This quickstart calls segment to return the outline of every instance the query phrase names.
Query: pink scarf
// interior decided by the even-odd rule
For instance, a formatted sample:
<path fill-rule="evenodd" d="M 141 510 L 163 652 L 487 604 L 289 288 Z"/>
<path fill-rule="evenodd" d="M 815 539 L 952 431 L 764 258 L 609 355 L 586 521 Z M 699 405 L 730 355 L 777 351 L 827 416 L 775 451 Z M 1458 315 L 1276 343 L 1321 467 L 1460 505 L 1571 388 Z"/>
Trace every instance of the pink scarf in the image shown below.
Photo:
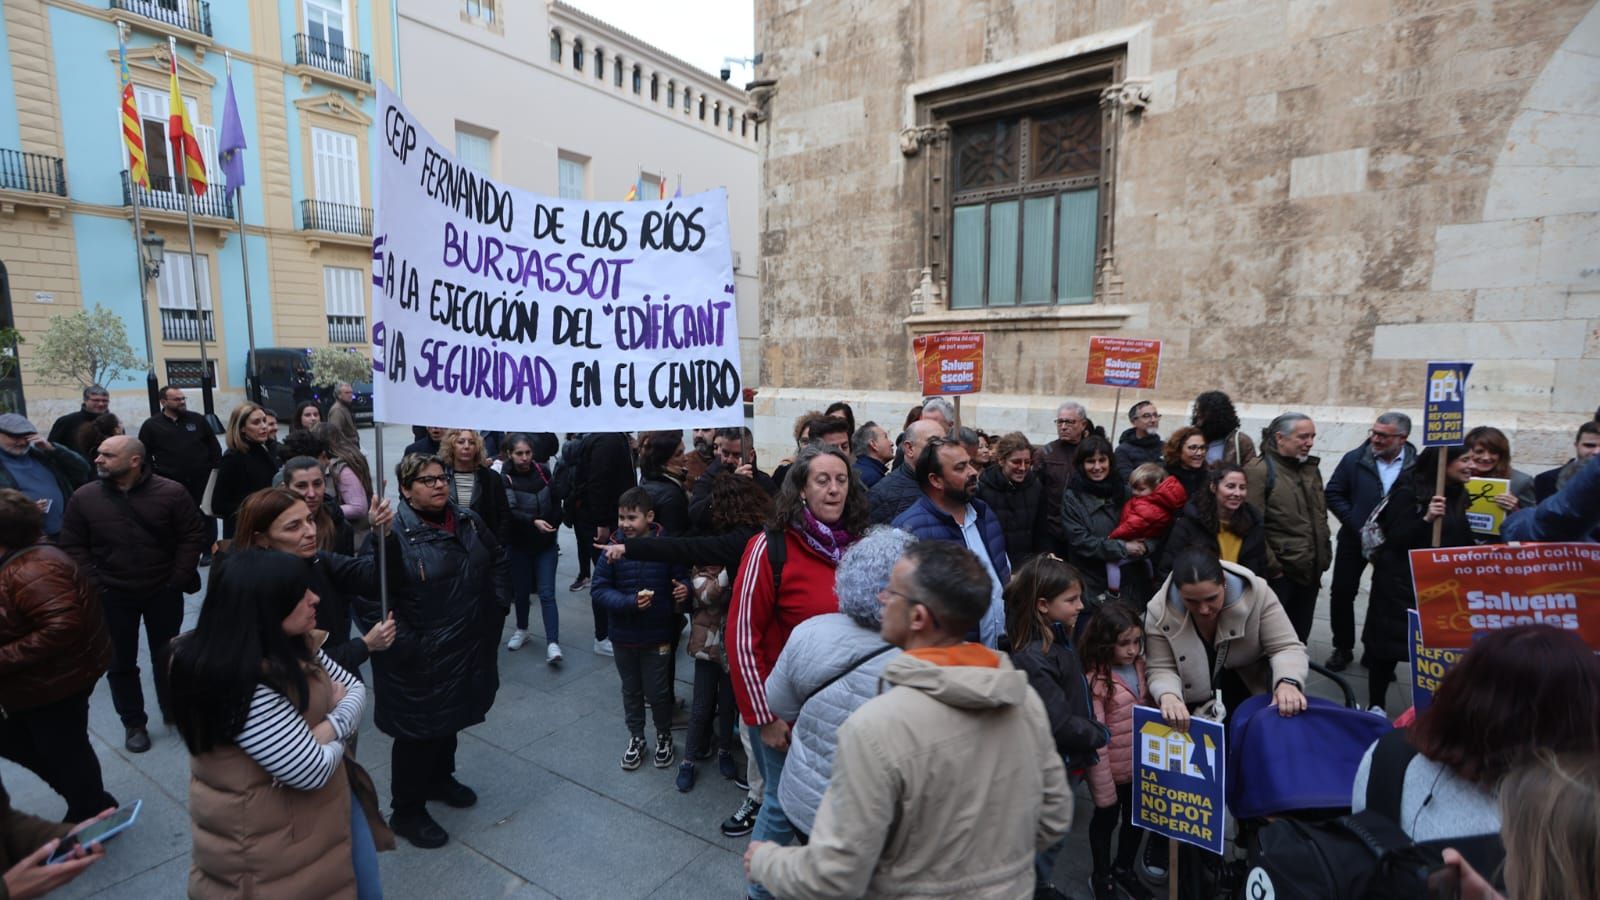
<path fill-rule="evenodd" d="M 855 541 L 855 537 L 845 530 L 822 522 L 814 516 L 808 508 L 803 508 L 801 521 L 797 530 L 805 541 L 814 549 L 828 559 L 837 564 L 848 547 Z"/>

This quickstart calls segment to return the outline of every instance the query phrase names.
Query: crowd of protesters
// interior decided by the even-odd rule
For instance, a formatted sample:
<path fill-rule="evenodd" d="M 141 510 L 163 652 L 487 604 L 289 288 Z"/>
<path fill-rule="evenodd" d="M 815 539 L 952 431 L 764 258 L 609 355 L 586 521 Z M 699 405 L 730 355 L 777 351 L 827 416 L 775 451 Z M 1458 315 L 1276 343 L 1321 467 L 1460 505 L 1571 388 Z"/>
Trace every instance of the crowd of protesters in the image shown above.
<path fill-rule="evenodd" d="M 381 897 L 376 853 L 397 843 L 436 849 L 450 840 L 427 806 L 472 807 L 478 794 L 456 777 L 458 733 L 489 718 L 498 691 L 500 655 L 536 641 L 531 612 L 537 595 L 547 665 L 564 662 L 555 581 L 562 525 L 575 531 L 579 574 L 569 591 L 589 590 L 595 654 L 613 658 L 624 715 L 620 769 L 674 769 L 677 791 L 693 791 L 703 760 L 747 792 L 721 833 L 752 838 L 744 858 L 750 897 L 1063 896 L 1053 872 L 1073 818 L 1073 782 L 1088 781 L 1092 896 L 1145 898 L 1166 875 L 1166 845 L 1130 830 L 1134 704 L 1155 706 L 1175 729 L 1198 717 L 1226 720 L 1249 696 L 1264 695 L 1283 718 L 1306 711 L 1310 628 L 1328 570 L 1333 672 L 1356 665 L 1354 601 L 1366 564 L 1374 570 L 1361 640 L 1370 712 L 1383 716 L 1407 643 L 1411 548 L 1494 542 L 1467 522 L 1465 482 L 1476 476 L 1506 478 L 1504 535 L 1524 540 L 1600 540 L 1600 419 L 1580 425 L 1570 462 L 1532 477 L 1512 467 L 1511 442 L 1498 428 L 1475 427 L 1460 446 L 1415 450 L 1405 414 L 1385 412 L 1323 483 L 1314 420 L 1283 412 L 1253 441 L 1225 393 L 1199 394 L 1188 423 L 1163 440 L 1156 403 L 1140 399 L 1115 445 L 1078 402 L 1060 403 L 1048 443 L 966 429 L 943 397 L 915 406 L 896 434 L 839 403 L 796 419 L 793 454 L 765 475 L 746 428 L 671 431 L 558 435 L 422 428 L 393 472 L 400 500 L 392 505 L 359 445 L 344 390 L 328 409 L 302 403 L 282 436 L 271 412 L 251 402 L 233 409 L 222 443 L 175 386 L 161 390 L 160 410 L 130 438 L 97 386 L 42 439 L 23 415 L 0 416 L 0 753 L 34 771 L 66 800 L 68 823 L 88 822 L 115 806 L 86 733 L 90 692 L 104 673 L 131 753 L 152 747 L 137 651 L 143 622 L 159 712 L 191 752 L 192 896 Z M 1480 642 L 1452 672 L 1415 728 L 1400 806 L 1415 839 L 1490 839 L 1443 858 L 1474 891 L 1500 880 L 1516 900 L 1594 887 L 1595 852 L 1566 842 L 1595 838 L 1600 685 L 1594 656 L 1568 634 L 1533 625 Z M 67 832 L 11 810 L 1 794 L 9 896 L 39 896 L 101 857 L 99 847 L 81 847 L 41 876 L 39 852 Z M 353 750 L 366 706 L 391 743 L 389 818 Z M 686 636 L 694 683 L 685 746 L 673 740 L 677 663 Z M 197 625 L 180 636 L 184 595 L 199 592 L 201 567 L 213 567 Z M 1554 822 L 1570 832 L 1512 841 L 1512 822 Z M 1568 666 L 1559 677 L 1524 671 L 1529 659 Z M 1358 809 L 1369 769 L 1365 762 L 1351 791 Z"/>

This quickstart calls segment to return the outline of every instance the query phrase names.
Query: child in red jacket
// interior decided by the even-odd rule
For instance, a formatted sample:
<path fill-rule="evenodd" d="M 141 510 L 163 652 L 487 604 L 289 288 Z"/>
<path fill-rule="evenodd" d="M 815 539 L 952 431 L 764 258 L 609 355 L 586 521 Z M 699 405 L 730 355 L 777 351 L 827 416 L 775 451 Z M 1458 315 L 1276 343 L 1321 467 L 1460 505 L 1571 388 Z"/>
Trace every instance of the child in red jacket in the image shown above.
<path fill-rule="evenodd" d="M 1139 466 L 1130 474 L 1129 481 L 1132 496 L 1123 507 L 1118 525 L 1108 536 L 1113 539 L 1151 541 L 1164 537 L 1187 501 L 1187 492 L 1176 477 L 1169 476 L 1159 464 L 1147 463 Z M 1107 583 L 1110 590 L 1117 592 L 1120 588 L 1122 562 L 1107 562 Z"/>

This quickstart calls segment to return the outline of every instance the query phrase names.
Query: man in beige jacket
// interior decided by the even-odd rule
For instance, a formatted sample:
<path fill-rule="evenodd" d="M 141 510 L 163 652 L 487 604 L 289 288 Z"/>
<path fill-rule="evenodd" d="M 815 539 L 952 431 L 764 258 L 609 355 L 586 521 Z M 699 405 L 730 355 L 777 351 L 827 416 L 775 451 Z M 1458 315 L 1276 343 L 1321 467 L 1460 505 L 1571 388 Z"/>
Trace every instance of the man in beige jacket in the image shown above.
<path fill-rule="evenodd" d="M 1004 656 L 963 639 L 990 606 L 989 577 L 981 562 L 962 545 L 929 541 L 913 545 L 895 567 L 879 601 L 885 605 L 881 636 L 906 652 L 887 665 L 882 676 L 889 689 L 854 712 L 840 728 L 833 772 L 808 845 L 790 848 L 755 840 L 744 857 L 748 876 L 783 898 L 917 897 L 1024 898 L 1033 896 L 1035 853 L 1055 843 L 1071 826 L 1072 799 L 1041 700 Z"/>

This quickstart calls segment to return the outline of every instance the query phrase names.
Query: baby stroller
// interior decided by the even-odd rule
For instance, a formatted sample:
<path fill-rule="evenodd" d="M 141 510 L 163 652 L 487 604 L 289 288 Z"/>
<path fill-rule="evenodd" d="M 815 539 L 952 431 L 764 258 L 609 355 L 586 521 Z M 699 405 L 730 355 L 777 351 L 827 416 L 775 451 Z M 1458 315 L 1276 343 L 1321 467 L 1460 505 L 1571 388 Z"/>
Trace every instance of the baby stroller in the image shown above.
<path fill-rule="evenodd" d="M 1393 728 L 1388 720 L 1355 707 L 1353 696 L 1346 707 L 1318 697 L 1308 697 L 1308 710 L 1296 717 L 1285 719 L 1269 706 L 1270 696 L 1250 697 L 1235 713 L 1228 737 L 1227 778 L 1228 809 L 1239 825 L 1236 845 L 1254 855 L 1260 850 L 1259 837 L 1264 826 L 1275 819 L 1288 818 L 1307 823 L 1327 821 L 1350 813 L 1355 776 L 1368 747 Z"/>

